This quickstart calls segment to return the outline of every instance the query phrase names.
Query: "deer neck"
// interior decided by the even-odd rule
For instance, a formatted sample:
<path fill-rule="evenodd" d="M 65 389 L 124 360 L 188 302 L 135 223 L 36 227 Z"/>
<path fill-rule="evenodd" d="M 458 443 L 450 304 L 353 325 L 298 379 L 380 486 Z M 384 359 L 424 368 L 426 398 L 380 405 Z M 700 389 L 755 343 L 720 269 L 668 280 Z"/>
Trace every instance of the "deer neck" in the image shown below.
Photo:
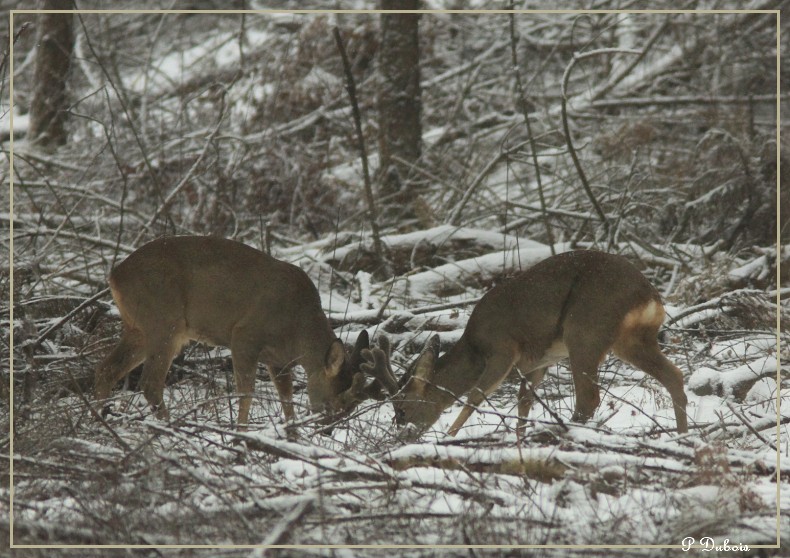
<path fill-rule="evenodd" d="M 454 346 L 436 361 L 435 372 L 427 390 L 429 400 L 435 401 L 444 409 L 450 406 L 464 394 L 471 389 L 482 372 L 484 367 L 484 360 L 463 336 Z"/>
<path fill-rule="evenodd" d="M 336 337 L 327 322 L 326 327 L 321 327 L 305 328 L 302 334 L 292 338 L 297 342 L 288 352 L 295 356 L 308 374 L 312 374 L 323 370 L 327 353 L 333 341 L 335 341 Z"/>

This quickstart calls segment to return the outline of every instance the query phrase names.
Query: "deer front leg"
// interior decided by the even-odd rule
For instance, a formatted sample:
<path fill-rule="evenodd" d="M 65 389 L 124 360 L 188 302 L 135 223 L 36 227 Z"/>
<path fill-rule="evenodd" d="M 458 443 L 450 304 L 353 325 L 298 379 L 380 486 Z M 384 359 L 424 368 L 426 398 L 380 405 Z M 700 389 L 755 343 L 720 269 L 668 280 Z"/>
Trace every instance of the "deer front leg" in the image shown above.
<path fill-rule="evenodd" d="M 502 382 L 507 376 L 515 363 L 516 357 L 512 352 L 497 354 L 487 359 L 485 369 L 475 385 L 470 392 L 468 396 L 464 407 L 448 431 L 448 435 L 455 436 L 474 411 Z"/>
<path fill-rule="evenodd" d="M 293 422 L 295 415 L 293 401 L 293 382 L 290 368 L 275 368 L 269 365 L 270 375 L 277 390 L 283 411 L 287 422 Z"/>

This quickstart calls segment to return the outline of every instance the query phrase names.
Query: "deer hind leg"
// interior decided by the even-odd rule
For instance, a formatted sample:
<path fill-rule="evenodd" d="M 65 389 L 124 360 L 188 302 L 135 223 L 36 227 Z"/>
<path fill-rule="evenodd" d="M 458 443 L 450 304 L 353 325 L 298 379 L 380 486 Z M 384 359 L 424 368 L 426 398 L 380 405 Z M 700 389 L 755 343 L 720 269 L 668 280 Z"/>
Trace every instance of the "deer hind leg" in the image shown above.
<path fill-rule="evenodd" d="M 598 370 L 604 358 L 615 340 L 616 332 L 602 329 L 599 323 L 600 317 L 590 313 L 589 309 L 582 308 L 574 320 L 566 322 L 565 329 L 563 333 L 563 341 L 568 353 L 569 362 L 575 391 L 575 408 L 572 417 L 573 421 L 584 423 L 591 419 L 600 403 L 598 376 Z"/>
<path fill-rule="evenodd" d="M 600 403 L 600 397 L 598 379 L 598 369 L 605 355 L 605 351 L 598 351 L 590 352 L 580 351 L 576 354 L 571 350 L 570 359 L 570 364 L 575 393 L 575 408 L 572 417 L 573 421 L 584 423 L 591 419 Z"/>
<path fill-rule="evenodd" d="M 592 338 L 591 331 L 583 331 L 578 336 L 571 334 L 565 336 L 565 343 L 568 348 L 570 365 L 575 393 L 575 408 L 572 417 L 573 421 L 584 423 L 591 419 L 600 402 L 598 378 L 598 370 L 609 348 L 606 340 Z"/>
<path fill-rule="evenodd" d="M 517 365 L 522 372 L 521 381 L 518 396 L 518 413 L 519 419 L 517 429 L 518 436 L 523 436 L 526 426 L 526 418 L 530 411 L 534 401 L 534 391 L 543 380 L 547 370 L 547 367 L 538 368 L 530 372 L 524 372 L 530 368 L 530 363 L 522 361 Z"/>
<path fill-rule="evenodd" d="M 683 374 L 673 363 L 669 361 L 659 348 L 656 337 L 657 332 L 652 327 L 638 331 L 632 331 L 617 342 L 613 348 L 614 353 L 620 358 L 642 370 L 656 379 L 666 388 L 672 398 L 678 433 L 684 433 L 688 431 L 686 406 L 688 401 L 684 389 Z"/>
<path fill-rule="evenodd" d="M 163 397 L 167 374 L 170 368 L 172 361 L 181 348 L 181 344 L 172 338 L 166 338 L 151 350 L 147 351 L 147 355 L 144 362 L 140 385 L 147 401 L 155 413 L 155 416 L 161 420 L 167 420 L 169 416 Z"/>
<path fill-rule="evenodd" d="M 96 369 L 94 384 L 94 393 L 96 400 L 102 401 L 108 398 L 113 387 L 131 371 L 144 361 L 145 353 L 142 335 L 138 330 L 124 330 L 124 331 L 118 344 Z"/>
<path fill-rule="evenodd" d="M 516 360 L 515 354 L 508 352 L 502 354 L 498 354 L 487 359 L 486 365 L 482 374 L 475 385 L 472 389 L 467 397 L 466 403 L 458 416 L 448 431 L 451 436 L 455 436 L 474 411 L 501 383 L 509 374 Z"/>

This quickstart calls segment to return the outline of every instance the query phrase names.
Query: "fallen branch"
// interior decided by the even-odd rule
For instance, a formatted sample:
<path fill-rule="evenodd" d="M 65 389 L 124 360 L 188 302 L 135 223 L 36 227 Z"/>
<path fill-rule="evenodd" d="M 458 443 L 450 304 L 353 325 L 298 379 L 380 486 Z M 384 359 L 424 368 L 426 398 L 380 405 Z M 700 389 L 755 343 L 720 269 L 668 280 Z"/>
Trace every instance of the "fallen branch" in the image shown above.
<path fill-rule="evenodd" d="M 748 393 L 757 381 L 766 378 L 776 378 L 777 374 L 784 375 L 778 368 L 778 363 L 775 356 L 766 356 L 740 366 L 734 369 L 723 372 L 709 368 L 701 368 L 694 372 L 688 382 L 689 389 L 694 393 L 701 396 L 708 395 L 716 395 L 720 397 L 730 397 L 737 401 L 743 401 Z"/>
<path fill-rule="evenodd" d="M 449 457 L 445 458 L 437 456 L 415 456 L 391 460 L 386 463 L 396 470 L 405 470 L 417 467 L 430 467 L 445 470 L 463 470 L 478 473 L 512 475 L 529 478 L 544 483 L 550 483 L 563 477 L 568 467 L 558 460 L 552 458 L 544 459 L 512 459 L 495 462 L 484 463 L 478 462 L 463 462 L 457 458 Z"/>
<path fill-rule="evenodd" d="M 749 104 L 757 102 L 776 103 L 777 95 L 729 96 L 680 95 L 676 96 L 630 97 L 610 99 L 599 99 L 589 103 L 589 108 L 598 109 L 629 107 L 643 108 L 644 107 L 670 105 L 685 105 L 696 104 L 705 105 L 728 104 Z M 783 94 L 778 99 L 783 100 L 790 99 L 790 94 Z"/>
<path fill-rule="evenodd" d="M 302 498 L 284 518 L 276 525 L 271 530 L 261 544 L 265 546 L 276 545 L 282 544 L 287 539 L 295 525 L 299 524 L 304 516 L 312 510 L 318 498 L 315 494 L 308 494 Z M 268 549 L 257 549 L 253 556 L 262 557 L 266 555 Z"/>
<path fill-rule="evenodd" d="M 32 342 L 30 346 L 32 351 L 38 348 L 42 342 L 48 338 L 52 333 L 60 328 L 69 321 L 82 310 L 102 298 L 109 292 L 110 288 L 105 288 L 80 304 L 75 308 L 53 324 L 42 333 L 39 336 L 36 340 Z"/>

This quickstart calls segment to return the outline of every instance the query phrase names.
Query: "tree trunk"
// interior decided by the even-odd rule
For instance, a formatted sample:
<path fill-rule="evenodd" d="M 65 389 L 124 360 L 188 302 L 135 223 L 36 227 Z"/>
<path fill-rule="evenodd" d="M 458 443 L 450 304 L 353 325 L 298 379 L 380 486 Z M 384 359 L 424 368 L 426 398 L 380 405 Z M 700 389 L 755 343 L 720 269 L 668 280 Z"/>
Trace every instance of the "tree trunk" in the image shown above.
<path fill-rule="evenodd" d="M 379 52 L 379 68 L 381 79 L 377 100 L 379 115 L 379 144 L 380 162 L 379 173 L 380 193 L 384 199 L 383 207 L 396 209 L 385 210 L 391 218 L 402 218 L 414 215 L 413 201 L 416 192 L 411 167 L 421 156 L 421 97 L 419 63 L 418 25 L 420 14 L 399 14 L 381 14 L 381 42 Z M 419 9 L 420 0 L 381 0 L 381 6 L 383 10 L 406 9 Z"/>
<path fill-rule="evenodd" d="M 67 139 L 66 127 L 67 111 L 66 83 L 69 71 L 74 40 L 73 23 L 73 14 L 40 13 L 37 19 L 37 46 L 35 76 L 35 85 L 30 112 L 30 121 L 28 137 L 31 141 L 43 147 L 51 147 L 65 144 Z M 70 0 L 44 0 L 39 5 L 41 9 L 47 10 L 72 9 L 74 3 Z"/>

